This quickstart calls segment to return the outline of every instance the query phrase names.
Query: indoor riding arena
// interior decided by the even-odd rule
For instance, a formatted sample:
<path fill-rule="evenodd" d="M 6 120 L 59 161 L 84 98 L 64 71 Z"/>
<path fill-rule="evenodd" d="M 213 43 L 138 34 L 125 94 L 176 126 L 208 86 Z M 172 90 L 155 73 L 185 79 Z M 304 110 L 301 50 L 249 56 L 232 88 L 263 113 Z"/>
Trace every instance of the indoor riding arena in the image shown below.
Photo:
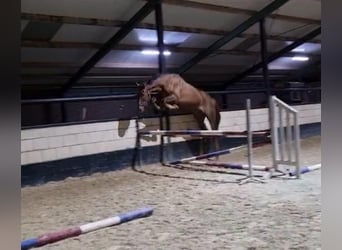
<path fill-rule="evenodd" d="M 320 0 L 257 0 L 253 1 L 221 0 L 75 0 L 65 1 L 35 0 L 21 2 L 21 111 L 21 249 L 87 250 L 166 249 L 230 249 L 234 250 L 321 249 L 321 5 Z"/>

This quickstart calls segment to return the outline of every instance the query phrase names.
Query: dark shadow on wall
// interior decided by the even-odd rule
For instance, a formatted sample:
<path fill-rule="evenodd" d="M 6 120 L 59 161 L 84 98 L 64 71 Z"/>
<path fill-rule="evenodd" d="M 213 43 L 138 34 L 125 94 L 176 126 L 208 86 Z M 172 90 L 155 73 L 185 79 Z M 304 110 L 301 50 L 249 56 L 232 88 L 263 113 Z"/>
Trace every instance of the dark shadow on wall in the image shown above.
<path fill-rule="evenodd" d="M 300 134 L 302 139 L 310 137 L 315 136 L 321 135 L 321 123 L 313 123 L 311 124 L 305 124 L 300 126 Z"/>
<path fill-rule="evenodd" d="M 126 133 L 128 130 L 130 123 L 131 120 L 119 120 L 118 125 L 118 134 L 120 137 L 124 137 L 126 134 Z"/>

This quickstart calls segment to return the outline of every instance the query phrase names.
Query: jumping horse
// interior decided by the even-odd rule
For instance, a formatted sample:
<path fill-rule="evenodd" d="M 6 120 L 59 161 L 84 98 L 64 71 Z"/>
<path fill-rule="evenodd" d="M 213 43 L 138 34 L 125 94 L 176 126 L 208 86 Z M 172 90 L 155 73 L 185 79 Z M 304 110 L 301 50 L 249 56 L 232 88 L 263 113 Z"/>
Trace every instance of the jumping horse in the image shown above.
<path fill-rule="evenodd" d="M 205 118 L 207 118 L 212 130 L 218 130 L 219 124 L 221 119 L 219 106 L 216 100 L 205 92 L 196 88 L 187 82 L 178 74 L 163 74 L 152 80 L 141 84 L 137 84 L 139 87 L 138 99 L 139 97 L 139 108 L 140 112 L 144 111 L 146 106 L 153 104 L 157 110 L 177 110 L 188 113 L 192 113 L 198 124 L 200 130 L 208 130 L 205 124 Z M 216 149 L 218 149 L 218 140 L 215 138 Z"/>

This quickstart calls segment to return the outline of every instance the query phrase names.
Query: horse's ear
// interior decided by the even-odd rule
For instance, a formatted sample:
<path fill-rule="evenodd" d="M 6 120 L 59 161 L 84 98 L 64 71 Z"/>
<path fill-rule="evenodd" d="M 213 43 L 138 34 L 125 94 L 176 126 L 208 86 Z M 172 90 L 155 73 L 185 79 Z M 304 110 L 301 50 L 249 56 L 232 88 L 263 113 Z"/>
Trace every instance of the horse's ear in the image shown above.
<path fill-rule="evenodd" d="M 148 84 L 147 83 L 146 81 L 142 82 L 136 82 L 136 85 L 139 87 L 144 87 Z"/>

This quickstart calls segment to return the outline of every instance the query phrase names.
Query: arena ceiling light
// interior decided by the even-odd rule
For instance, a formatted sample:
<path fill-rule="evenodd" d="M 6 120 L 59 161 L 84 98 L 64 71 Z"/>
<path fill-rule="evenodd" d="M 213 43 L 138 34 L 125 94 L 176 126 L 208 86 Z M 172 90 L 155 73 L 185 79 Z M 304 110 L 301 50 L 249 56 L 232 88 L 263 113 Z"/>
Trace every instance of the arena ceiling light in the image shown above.
<path fill-rule="evenodd" d="M 309 59 L 309 57 L 305 56 L 296 56 L 292 57 L 292 60 L 297 61 L 308 61 Z"/>
<path fill-rule="evenodd" d="M 320 53 L 321 48 L 321 44 L 317 43 L 311 43 L 307 42 L 309 43 L 305 43 L 293 49 L 292 52 L 307 53 Z"/>
<path fill-rule="evenodd" d="M 305 52 L 306 50 L 306 49 L 302 47 L 303 48 L 298 47 L 294 49 L 291 51 L 296 52 Z"/>
<path fill-rule="evenodd" d="M 134 29 L 134 37 L 137 37 L 140 42 L 147 44 L 153 45 L 157 43 L 158 41 L 157 34 L 155 30 L 138 29 Z M 179 44 L 184 42 L 192 35 L 189 33 L 180 32 L 168 31 L 164 31 L 164 44 L 170 44 L 168 45 Z"/>
<path fill-rule="evenodd" d="M 159 55 L 159 51 L 157 50 L 152 50 L 148 49 L 150 50 L 142 50 L 141 53 L 145 55 Z M 163 55 L 167 56 L 171 55 L 171 52 L 166 50 L 163 52 Z"/>

